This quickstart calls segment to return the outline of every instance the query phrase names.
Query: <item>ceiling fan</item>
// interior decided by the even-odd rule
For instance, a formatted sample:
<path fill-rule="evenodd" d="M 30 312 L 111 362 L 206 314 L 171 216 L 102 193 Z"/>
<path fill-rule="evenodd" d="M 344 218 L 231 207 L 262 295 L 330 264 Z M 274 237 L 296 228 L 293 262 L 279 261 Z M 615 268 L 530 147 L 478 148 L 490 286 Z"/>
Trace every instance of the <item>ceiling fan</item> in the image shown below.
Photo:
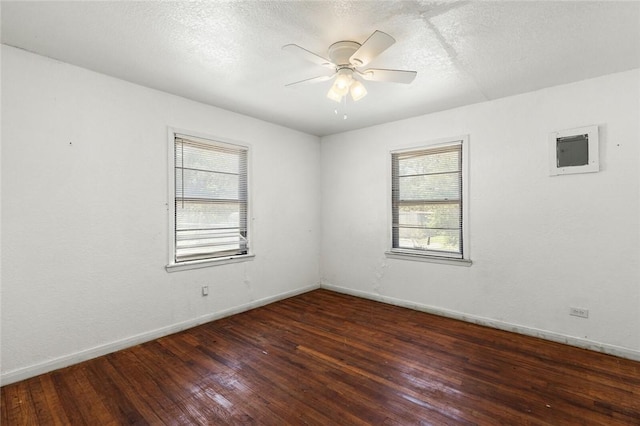
<path fill-rule="evenodd" d="M 414 71 L 369 68 L 363 70 L 359 69 L 366 66 L 376 57 L 395 43 L 395 39 L 386 33 L 376 30 L 363 44 L 353 41 L 340 41 L 331 45 L 328 50 L 329 59 L 325 58 L 295 44 L 287 44 L 281 48 L 313 63 L 332 69 L 334 72 L 330 75 L 319 76 L 287 84 L 286 86 L 323 82 L 336 78 L 334 83 L 327 94 L 328 98 L 340 103 L 349 93 L 354 101 L 361 99 L 368 93 L 360 80 L 409 84 L 413 81 L 418 72 Z"/>

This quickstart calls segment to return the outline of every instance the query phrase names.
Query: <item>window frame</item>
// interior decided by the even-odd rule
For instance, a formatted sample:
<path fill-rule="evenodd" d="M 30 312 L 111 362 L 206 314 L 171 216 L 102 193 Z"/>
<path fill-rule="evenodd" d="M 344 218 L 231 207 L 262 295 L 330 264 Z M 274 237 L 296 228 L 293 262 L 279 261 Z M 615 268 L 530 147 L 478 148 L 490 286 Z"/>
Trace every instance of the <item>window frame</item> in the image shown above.
<path fill-rule="evenodd" d="M 469 231 L 469 135 L 438 139 L 419 144 L 392 149 L 388 155 L 388 188 L 387 193 L 388 207 L 387 236 L 389 249 L 385 253 L 388 258 L 448 264 L 463 266 L 470 266 L 472 262 L 470 256 Z M 461 145 L 461 164 L 462 182 L 461 203 L 462 225 L 462 257 L 437 252 L 398 248 L 393 247 L 393 155 L 434 149 L 440 149 L 456 145 Z"/>
<path fill-rule="evenodd" d="M 215 266 L 232 263 L 243 262 L 254 258 L 252 239 L 252 216 L 251 211 L 252 207 L 251 196 L 251 170 L 252 152 L 251 145 L 246 143 L 183 129 L 169 127 L 167 141 L 167 199 L 168 237 L 168 254 L 165 269 L 169 272 Z M 247 230 L 247 253 L 196 260 L 191 260 L 179 262 L 175 261 L 176 250 L 175 235 L 176 231 L 175 188 L 176 181 L 175 172 L 175 138 L 180 136 L 205 143 L 245 149 L 247 153 L 247 216 L 246 220 Z"/>

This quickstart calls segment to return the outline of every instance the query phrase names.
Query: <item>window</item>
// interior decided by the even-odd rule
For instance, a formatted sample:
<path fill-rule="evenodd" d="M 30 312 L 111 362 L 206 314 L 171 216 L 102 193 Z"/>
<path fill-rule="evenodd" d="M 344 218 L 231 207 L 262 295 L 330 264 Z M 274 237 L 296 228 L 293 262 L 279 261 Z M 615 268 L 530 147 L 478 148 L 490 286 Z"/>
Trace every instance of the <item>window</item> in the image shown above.
<path fill-rule="evenodd" d="M 430 146 L 408 150 L 391 152 L 391 174 L 392 178 L 391 193 L 391 214 L 392 218 L 391 231 L 391 253 L 446 259 L 468 259 L 465 222 L 466 218 L 465 208 L 466 178 L 465 166 L 466 158 L 466 137 Z"/>
<path fill-rule="evenodd" d="M 172 181 L 173 215 L 173 233 L 172 237 L 170 266 L 231 258 L 248 254 L 249 247 L 248 234 L 248 147 L 209 140 L 175 133 L 173 137 L 173 177 Z"/>

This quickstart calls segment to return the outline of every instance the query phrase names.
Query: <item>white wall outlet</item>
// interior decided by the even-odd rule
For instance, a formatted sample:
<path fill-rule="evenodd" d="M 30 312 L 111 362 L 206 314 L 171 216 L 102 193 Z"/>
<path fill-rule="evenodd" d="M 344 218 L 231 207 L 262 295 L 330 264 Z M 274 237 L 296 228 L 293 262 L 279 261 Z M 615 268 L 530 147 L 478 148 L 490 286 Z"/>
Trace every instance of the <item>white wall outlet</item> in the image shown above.
<path fill-rule="evenodd" d="M 202 296 L 207 296 L 209 293 L 208 286 L 202 286 Z"/>
<path fill-rule="evenodd" d="M 571 316 L 575 316 L 584 318 L 588 318 L 589 316 L 589 310 L 584 308 L 570 307 L 569 313 Z"/>

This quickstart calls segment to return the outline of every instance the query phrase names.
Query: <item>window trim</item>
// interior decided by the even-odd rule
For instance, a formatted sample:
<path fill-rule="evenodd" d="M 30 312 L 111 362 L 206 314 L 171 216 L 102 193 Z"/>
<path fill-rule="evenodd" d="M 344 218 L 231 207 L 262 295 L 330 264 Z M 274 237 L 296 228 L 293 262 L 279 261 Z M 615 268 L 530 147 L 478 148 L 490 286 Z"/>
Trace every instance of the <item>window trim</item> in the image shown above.
<path fill-rule="evenodd" d="M 168 227 L 168 247 L 166 271 L 170 272 L 215 266 L 252 260 L 255 256 L 253 252 L 252 225 L 251 175 L 252 153 L 251 145 L 247 143 L 178 128 L 168 127 L 167 140 L 167 200 L 166 204 Z M 175 202 L 175 136 L 182 136 L 207 143 L 215 142 L 221 145 L 229 145 L 235 148 L 239 147 L 247 149 L 247 231 L 248 249 L 247 254 L 226 256 L 216 258 L 193 260 L 181 262 L 175 262 Z"/>
<path fill-rule="evenodd" d="M 469 232 L 469 135 L 460 135 L 462 136 L 451 137 L 428 141 L 417 145 L 399 147 L 389 151 L 387 165 L 387 201 L 388 205 L 387 234 L 387 245 L 388 249 L 385 253 L 386 257 L 396 259 L 419 261 L 465 266 L 470 266 L 472 263 L 470 255 Z M 443 148 L 461 144 L 462 166 L 461 164 L 462 180 L 462 258 L 455 257 L 442 253 L 397 248 L 393 248 L 393 214 L 392 191 L 393 182 L 392 161 L 392 155 L 397 154 L 428 149 Z"/>

